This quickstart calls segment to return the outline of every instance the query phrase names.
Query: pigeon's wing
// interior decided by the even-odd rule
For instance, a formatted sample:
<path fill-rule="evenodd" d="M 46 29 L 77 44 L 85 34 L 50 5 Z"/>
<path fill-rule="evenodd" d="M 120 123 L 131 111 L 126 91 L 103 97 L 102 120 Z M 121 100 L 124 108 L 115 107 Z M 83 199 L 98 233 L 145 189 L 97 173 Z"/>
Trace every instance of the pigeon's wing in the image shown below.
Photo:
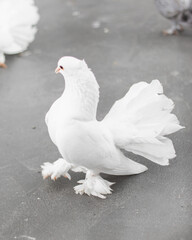
<path fill-rule="evenodd" d="M 1 35 L 0 42 L 0 51 L 9 54 L 15 54 L 24 51 L 33 40 L 37 29 L 33 26 L 38 22 L 39 18 L 36 5 L 34 7 L 34 0 L 0 0 L 0 37 Z"/>
<path fill-rule="evenodd" d="M 60 129 L 61 132 L 65 132 L 62 137 L 58 137 L 57 142 L 57 146 L 61 154 L 65 158 L 70 162 L 78 166 L 82 166 L 88 169 L 93 170 L 97 172 L 101 172 L 116 175 L 126 175 L 137 174 L 142 172 L 146 170 L 146 167 L 127 158 L 123 154 L 114 144 L 111 133 L 109 131 L 101 122 L 93 121 L 88 121 L 86 122 L 75 120 L 71 123 L 64 129 Z"/>
<path fill-rule="evenodd" d="M 171 140 L 164 136 L 175 132 L 182 128 L 179 124 L 177 117 L 171 113 L 174 107 L 173 101 L 164 95 L 162 86 L 158 80 L 154 80 L 149 84 L 144 81 L 133 85 L 128 92 L 123 98 L 116 102 L 102 122 L 111 131 L 115 143 L 120 149 L 124 149 L 147 158 L 156 163 L 163 165 L 167 165 L 170 159 L 175 157 L 175 151 Z"/>
<path fill-rule="evenodd" d="M 191 0 L 155 0 L 155 3 L 157 8 L 162 15 L 167 18 L 172 18 L 176 17 L 179 13 L 187 9 L 189 9 L 191 2 Z"/>

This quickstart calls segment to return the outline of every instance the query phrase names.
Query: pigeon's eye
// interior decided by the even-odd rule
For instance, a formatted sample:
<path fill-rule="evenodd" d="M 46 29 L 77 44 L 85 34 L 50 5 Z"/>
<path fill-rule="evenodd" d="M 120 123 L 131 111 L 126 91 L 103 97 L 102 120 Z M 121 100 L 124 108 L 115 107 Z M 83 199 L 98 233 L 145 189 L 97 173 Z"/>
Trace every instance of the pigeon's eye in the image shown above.
<path fill-rule="evenodd" d="M 62 66 L 58 66 L 61 67 L 59 68 L 63 70 L 64 68 Z"/>
<path fill-rule="evenodd" d="M 182 17 L 182 21 L 187 22 L 189 17 L 187 16 L 189 15 L 183 14 Z"/>

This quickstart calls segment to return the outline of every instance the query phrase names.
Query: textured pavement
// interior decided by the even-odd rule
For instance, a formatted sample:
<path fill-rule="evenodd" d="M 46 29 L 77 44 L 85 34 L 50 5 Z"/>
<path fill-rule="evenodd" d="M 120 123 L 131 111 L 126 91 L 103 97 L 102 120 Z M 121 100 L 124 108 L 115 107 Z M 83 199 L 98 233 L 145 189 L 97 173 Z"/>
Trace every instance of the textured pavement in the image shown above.
<path fill-rule="evenodd" d="M 22 240 L 167 240 L 192 240 L 192 105 L 192 30 L 184 32 L 181 36 L 166 37 L 162 36 L 161 31 L 169 26 L 169 22 L 164 19 L 157 13 L 153 1 L 115 0 L 72 0 L 36 0 L 41 16 L 35 41 L 30 46 L 28 50 L 22 57 L 18 55 L 7 57 L 8 69 L 0 69 L 0 220 L 0 239 L 5 240 L 15 239 Z M 50 180 L 43 180 L 39 172 L 41 163 L 48 161 L 53 162 L 59 157 L 59 153 L 49 138 L 44 121 L 44 117 L 53 101 L 60 96 L 65 86 L 61 75 L 55 75 L 54 70 L 60 57 L 65 55 L 71 55 L 85 60 L 93 71 L 100 86 L 100 101 L 98 109 L 98 119 L 102 119 L 115 101 L 123 96 L 132 84 L 141 81 L 149 82 L 153 79 L 157 78 L 162 82 L 166 95 L 173 99 L 176 105 L 175 112 L 185 129 L 171 136 L 178 156 L 172 161 L 168 167 L 159 166 L 138 156 L 131 156 L 134 160 L 146 164 L 149 170 L 141 175 L 124 177 L 105 176 L 105 178 L 116 183 L 113 187 L 114 193 L 103 200 L 92 197 L 76 195 L 73 189 L 77 181 L 84 178 L 84 174 L 72 173 L 72 181 L 62 178 L 54 182 Z"/>

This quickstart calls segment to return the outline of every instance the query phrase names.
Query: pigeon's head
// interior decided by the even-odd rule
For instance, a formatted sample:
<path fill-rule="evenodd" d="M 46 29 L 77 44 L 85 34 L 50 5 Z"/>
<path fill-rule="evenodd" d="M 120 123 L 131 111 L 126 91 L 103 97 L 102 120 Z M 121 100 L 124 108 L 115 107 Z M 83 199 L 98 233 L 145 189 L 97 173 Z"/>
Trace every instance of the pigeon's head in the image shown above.
<path fill-rule="evenodd" d="M 60 73 L 65 76 L 67 75 L 70 76 L 68 75 L 73 75 L 80 70 L 87 67 L 87 66 L 84 60 L 80 60 L 76 58 L 68 56 L 64 56 L 66 57 L 62 57 L 58 62 L 58 65 L 55 71 L 55 73 Z"/>
<path fill-rule="evenodd" d="M 185 10 L 179 17 L 179 23 L 185 28 L 192 28 L 192 10 Z"/>

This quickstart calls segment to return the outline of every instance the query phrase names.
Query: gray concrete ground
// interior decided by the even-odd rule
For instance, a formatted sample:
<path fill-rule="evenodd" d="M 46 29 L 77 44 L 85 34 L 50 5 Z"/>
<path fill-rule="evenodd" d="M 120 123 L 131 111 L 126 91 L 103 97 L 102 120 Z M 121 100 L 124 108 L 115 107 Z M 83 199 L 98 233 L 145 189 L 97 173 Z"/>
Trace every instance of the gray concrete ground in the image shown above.
<path fill-rule="evenodd" d="M 0 239 L 5 240 L 13 239 L 50 240 L 99 240 L 192 240 L 192 143 L 192 114 L 191 110 L 192 102 L 192 31 L 186 31 L 181 36 L 165 37 L 161 35 L 161 30 L 169 26 L 168 21 L 164 20 L 156 11 L 153 1 L 115 0 L 75 0 L 71 1 L 57 0 L 36 0 L 41 16 L 38 33 L 35 40 L 30 46 L 29 51 L 22 56 L 13 56 L 7 57 L 8 69 L 0 69 L 0 144 L 1 148 L 0 157 Z M 117 182 L 113 187 L 114 193 L 105 200 L 75 194 L 73 188 L 78 180 L 84 178 L 83 174 L 72 174 L 72 181 L 62 178 L 54 182 L 49 180 L 43 181 L 39 172 L 41 164 L 46 161 L 54 161 L 60 156 L 49 138 L 44 121 L 45 114 L 52 102 L 62 93 L 64 85 L 62 77 L 53 73 L 58 59 L 64 55 L 70 55 L 85 59 L 95 74 L 101 88 L 101 93 L 98 111 L 98 119 L 102 119 L 116 99 L 122 97 L 133 83 L 140 81 L 150 81 L 155 78 L 160 79 L 167 95 L 173 99 L 176 105 L 175 112 L 182 123 L 186 128 L 172 136 L 177 153 L 176 159 L 172 160 L 170 166 L 166 167 L 159 166 L 138 156 L 132 158 L 147 165 L 149 169 L 146 173 L 136 176 L 123 177 L 105 176 L 108 180 Z"/>

